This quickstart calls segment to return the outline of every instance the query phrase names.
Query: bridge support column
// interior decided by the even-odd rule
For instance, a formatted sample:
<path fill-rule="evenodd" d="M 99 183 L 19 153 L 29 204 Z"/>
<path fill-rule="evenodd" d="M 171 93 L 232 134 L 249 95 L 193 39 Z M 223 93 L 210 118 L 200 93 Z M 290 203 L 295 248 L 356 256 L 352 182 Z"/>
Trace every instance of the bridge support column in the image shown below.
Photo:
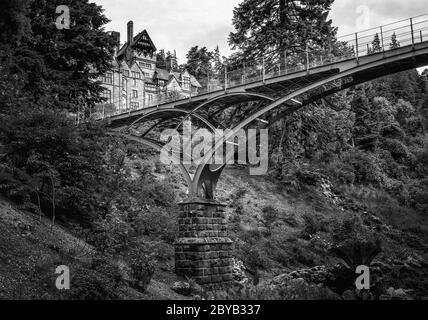
<path fill-rule="evenodd" d="M 179 236 L 175 243 L 175 270 L 177 275 L 194 279 L 198 283 L 202 285 L 227 284 L 232 281 L 232 242 L 227 236 L 227 230 L 224 207 L 225 206 L 211 200 L 204 200 L 196 199 L 180 204 L 181 209 L 179 216 Z"/>

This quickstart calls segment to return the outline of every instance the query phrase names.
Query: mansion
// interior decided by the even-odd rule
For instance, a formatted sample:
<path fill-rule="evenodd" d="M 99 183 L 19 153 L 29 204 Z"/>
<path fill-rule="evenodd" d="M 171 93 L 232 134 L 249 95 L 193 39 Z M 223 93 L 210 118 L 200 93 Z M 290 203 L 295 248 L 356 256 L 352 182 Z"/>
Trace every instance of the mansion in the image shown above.
<path fill-rule="evenodd" d="M 103 109 L 97 108 L 100 112 L 124 112 L 143 108 L 156 105 L 172 99 L 177 100 L 191 97 L 198 94 L 201 86 L 197 79 L 186 70 L 179 69 L 176 54 L 168 54 L 165 58 L 164 68 L 157 68 L 157 50 L 146 29 L 134 37 L 133 32 L 133 21 L 128 22 L 127 41 L 124 45 L 120 47 L 120 33 L 116 32 L 110 32 L 110 34 L 116 41 L 117 45 L 112 69 L 99 79 L 104 90 L 102 96 L 105 100 L 104 104 L 100 106 Z"/>

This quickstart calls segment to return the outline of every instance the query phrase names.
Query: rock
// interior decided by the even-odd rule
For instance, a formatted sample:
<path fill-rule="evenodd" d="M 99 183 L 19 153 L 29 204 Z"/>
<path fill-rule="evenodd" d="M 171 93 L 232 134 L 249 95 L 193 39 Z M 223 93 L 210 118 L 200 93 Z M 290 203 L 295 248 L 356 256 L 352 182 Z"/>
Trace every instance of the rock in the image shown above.
<path fill-rule="evenodd" d="M 190 284 L 186 282 L 181 281 L 179 282 L 175 282 L 172 287 L 171 289 L 177 293 L 184 296 L 191 296 L 191 289 Z"/>
<path fill-rule="evenodd" d="M 411 290 L 389 288 L 386 293 L 386 294 L 380 296 L 380 300 L 412 300 L 408 293 L 412 292 L 411 291 Z"/>
<path fill-rule="evenodd" d="M 246 271 L 246 268 L 243 262 L 239 260 L 235 259 L 233 259 L 233 280 L 241 284 L 245 284 L 249 283 L 249 279 L 246 274 L 245 269 Z"/>

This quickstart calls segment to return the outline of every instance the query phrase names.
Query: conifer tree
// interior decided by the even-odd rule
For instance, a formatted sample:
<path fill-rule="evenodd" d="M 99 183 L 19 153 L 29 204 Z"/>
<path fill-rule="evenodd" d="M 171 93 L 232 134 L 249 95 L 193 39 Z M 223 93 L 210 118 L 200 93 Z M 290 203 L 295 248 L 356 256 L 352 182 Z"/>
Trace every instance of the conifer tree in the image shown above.
<path fill-rule="evenodd" d="M 390 49 L 395 49 L 400 47 L 400 44 L 398 40 L 397 39 L 396 33 L 394 32 L 391 38 Z"/>
<path fill-rule="evenodd" d="M 380 40 L 379 35 L 380 34 L 376 33 L 372 42 L 372 49 L 371 53 L 377 53 L 382 51 L 382 48 Z"/>
<path fill-rule="evenodd" d="M 217 44 L 217 46 L 214 51 L 213 56 L 213 69 L 214 73 L 218 76 L 223 73 L 224 69 L 222 60 L 220 54 L 219 46 Z"/>
<path fill-rule="evenodd" d="M 236 31 L 231 33 L 229 37 L 229 42 L 233 49 L 239 49 L 242 53 L 244 57 L 250 60 L 255 57 L 259 57 L 271 51 L 275 52 L 274 56 L 280 59 L 280 63 L 284 63 L 285 50 L 292 52 L 303 50 L 308 43 L 311 47 L 322 46 L 326 46 L 331 42 L 335 35 L 337 30 L 332 25 L 332 21 L 327 18 L 334 0 L 304 0 L 300 1 L 286 0 L 245 0 L 234 9 L 233 25 Z"/>

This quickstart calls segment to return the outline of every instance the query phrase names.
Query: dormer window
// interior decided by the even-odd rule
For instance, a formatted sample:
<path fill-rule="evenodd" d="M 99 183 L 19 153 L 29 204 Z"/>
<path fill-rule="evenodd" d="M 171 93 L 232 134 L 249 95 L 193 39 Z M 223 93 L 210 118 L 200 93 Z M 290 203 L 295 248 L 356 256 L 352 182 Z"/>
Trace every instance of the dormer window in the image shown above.
<path fill-rule="evenodd" d="M 190 89 L 190 77 L 187 77 L 183 76 L 183 88 Z"/>

